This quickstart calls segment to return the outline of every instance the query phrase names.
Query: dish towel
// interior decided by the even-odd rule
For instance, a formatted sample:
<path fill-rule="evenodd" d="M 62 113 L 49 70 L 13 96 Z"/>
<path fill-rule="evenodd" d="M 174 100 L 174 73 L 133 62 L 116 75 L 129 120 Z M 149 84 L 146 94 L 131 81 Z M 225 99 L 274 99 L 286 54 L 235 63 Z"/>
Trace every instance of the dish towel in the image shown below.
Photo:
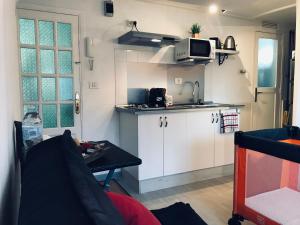
<path fill-rule="evenodd" d="M 239 112 L 235 109 L 231 109 L 229 110 L 222 110 L 220 114 L 221 119 L 220 124 L 220 133 L 232 133 L 238 131 L 239 131 L 239 123 L 240 125 Z"/>

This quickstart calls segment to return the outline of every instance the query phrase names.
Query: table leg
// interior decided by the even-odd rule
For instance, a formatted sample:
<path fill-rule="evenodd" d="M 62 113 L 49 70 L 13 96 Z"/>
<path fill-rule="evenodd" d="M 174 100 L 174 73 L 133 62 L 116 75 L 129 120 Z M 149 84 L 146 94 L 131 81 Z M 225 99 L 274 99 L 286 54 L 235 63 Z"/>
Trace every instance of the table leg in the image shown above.
<path fill-rule="evenodd" d="M 103 184 L 105 190 L 109 190 L 110 185 L 110 181 L 112 180 L 115 170 L 116 169 L 109 170 L 109 173 L 108 173 L 104 182 L 104 186 Z"/>

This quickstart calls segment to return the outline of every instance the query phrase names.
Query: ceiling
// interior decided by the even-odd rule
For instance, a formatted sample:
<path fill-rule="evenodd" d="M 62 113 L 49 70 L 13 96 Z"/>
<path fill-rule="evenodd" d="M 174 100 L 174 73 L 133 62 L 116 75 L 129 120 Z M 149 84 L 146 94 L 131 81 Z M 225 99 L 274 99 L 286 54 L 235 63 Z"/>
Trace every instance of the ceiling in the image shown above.
<path fill-rule="evenodd" d="M 252 19 L 265 20 L 269 22 L 280 23 L 296 23 L 296 0 L 166 0 L 170 2 L 185 3 L 191 5 L 205 6 L 209 6 L 211 3 L 215 3 L 219 5 L 220 9 L 224 9 L 227 10 L 227 14 L 233 16 L 239 17 L 247 19 Z"/>

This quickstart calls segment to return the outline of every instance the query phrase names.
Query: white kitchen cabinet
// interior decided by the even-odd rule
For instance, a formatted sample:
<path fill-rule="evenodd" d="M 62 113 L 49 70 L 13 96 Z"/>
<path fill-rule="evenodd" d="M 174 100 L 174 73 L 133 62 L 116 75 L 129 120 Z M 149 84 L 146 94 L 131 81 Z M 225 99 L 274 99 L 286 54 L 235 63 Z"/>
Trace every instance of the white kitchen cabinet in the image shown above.
<path fill-rule="evenodd" d="M 189 167 L 188 171 L 198 170 L 201 169 L 210 168 L 214 166 L 214 135 L 215 129 L 214 131 L 213 116 L 213 112 L 209 111 L 200 111 L 196 112 L 191 112 L 187 113 L 187 147 Z"/>
<path fill-rule="evenodd" d="M 220 133 L 220 117 L 219 112 L 215 112 L 214 140 L 215 146 L 214 145 L 215 152 L 215 156 L 214 165 L 215 167 L 227 165 L 235 163 L 234 162 L 234 133 L 225 133 L 227 134 Z"/>
<path fill-rule="evenodd" d="M 189 171 L 190 167 L 190 155 L 189 150 L 187 147 L 187 136 L 186 117 L 186 113 L 173 113 L 169 114 L 164 114 L 164 144 L 163 142 L 164 150 L 164 175 L 171 175 L 185 172 Z"/>
<path fill-rule="evenodd" d="M 163 152 L 164 140 L 163 129 L 164 131 L 163 115 L 153 114 L 155 115 L 142 115 L 138 116 L 138 157 L 142 159 L 142 163 L 139 167 L 138 176 L 139 180 L 143 180 L 163 176 L 163 161 L 164 157 Z"/>
<path fill-rule="evenodd" d="M 202 110 L 190 112 L 176 112 L 160 114 L 147 114 L 137 115 L 126 113 L 121 113 L 120 122 L 120 144 L 122 148 L 142 159 L 141 166 L 124 169 L 135 178 L 140 181 L 204 169 L 232 164 L 234 163 L 234 134 L 220 134 L 220 122 L 219 109 L 212 110 Z"/>

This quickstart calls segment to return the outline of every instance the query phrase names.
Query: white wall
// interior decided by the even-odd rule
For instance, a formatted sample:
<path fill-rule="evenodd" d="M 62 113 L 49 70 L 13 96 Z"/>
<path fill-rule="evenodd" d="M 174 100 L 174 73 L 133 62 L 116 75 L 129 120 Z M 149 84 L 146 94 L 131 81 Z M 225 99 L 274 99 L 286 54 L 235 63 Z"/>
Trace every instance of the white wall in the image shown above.
<path fill-rule="evenodd" d="M 127 88 L 145 88 L 149 89 L 154 87 L 159 88 L 167 88 L 167 67 L 168 66 L 154 63 L 137 63 L 129 62 L 127 65 Z"/>
<path fill-rule="evenodd" d="M 199 88 L 197 87 L 195 88 L 196 94 L 199 93 L 199 98 L 204 101 L 204 66 L 202 65 L 189 66 L 169 65 L 154 63 L 129 62 L 128 61 L 126 65 L 127 69 L 127 84 L 122 85 L 127 85 L 128 93 L 128 100 L 136 100 L 141 90 L 141 89 L 162 88 L 167 88 L 167 94 L 173 96 L 173 100 L 174 104 L 179 103 L 187 103 L 193 101 L 193 97 L 192 95 L 193 89 L 192 85 L 185 85 L 185 82 L 199 82 Z M 182 78 L 182 85 L 175 84 L 175 78 Z M 131 101 L 127 102 L 124 102 L 124 104 L 131 103 L 136 103 L 136 101 Z M 127 93 L 121 93 L 124 95 Z M 126 88 L 122 89 L 125 91 Z"/>
<path fill-rule="evenodd" d="M 15 157 L 13 145 L 13 120 L 19 118 L 19 90 L 18 67 L 17 34 L 15 10 L 15 0 L 0 0 L 0 102 L 1 106 L 0 115 L 0 181 L 0 224 L 16 224 L 17 214 L 17 206 L 19 193 L 18 190 L 18 167 L 15 163 Z"/>
<path fill-rule="evenodd" d="M 297 4 L 296 6 L 297 10 L 296 29 L 296 47 L 295 66 L 294 91 L 293 112 L 293 125 L 296 126 L 300 126 L 300 80 L 300 0 L 297 0 Z"/>
<path fill-rule="evenodd" d="M 189 28 L 194 22 L 199 22 L 203 28 L 202 37 L 219 36 L 223 39 L 228 35 L 233 34 L 237 41 L 238 47 L 242 53 L 234 59 L 228 60 L 221 68 L 217 65 L 211 65 L 211 71 L 216 71 L 206 76 L 206 92 L 207 100 L 212 100 L 226 102 L 245 102 L 249 100 L 248 93 L 243 94 L 251 83 L 253 73 L 252 69 L 253 65 L 253 58 L 254 32 L 257 24 L 249 21 L 234 18 L 219 16 L 212 16 L 203 11 L 198 11 L 190 9 L 151 3 L 139 0 L 115 0 L 115 16 L 112 18 L 103 16 L 103 0 L 21 0 L 22 7 L 31 7 L 38 5 L 45 9 L 57 11 L 60 9 L 69 9 L 79 11 L 81 15 L 81 40 L 83 44 L 83 37 L 89 36 L 97 38 L 100 42 L 96 48 L 96 54 L 95 69 L 92 73 L 88 69 L 88 65 L 85 58 L 83 73 L 83 139 L 91 139 L 96 140 L 107 139 L 118 144 L 118 116 L 114 111 L 114 105 L 122 96 L 116 96 L 116 92 L 121 91 L 122 87 L 117 85 L 125 81 L 118 78 L 118 73 L 122 73 L 122 68 L 115 68 L 115 50 L 120 47 L 115 44 L 117 37 L 130 30 L 126 25 L 125 20 L 137 20 L 139 29 L 143 31 L 163 33 L 177 35 L 183 37 L 187 37 Z M 99 84 L 99 90 L 88 90 L 88 81 L 97 81 Z M 245 79 L 237 72 L 241 69 L 246 69 L 248 73 Z M 224 91 L 224 87 L 228 88 L 229 92 L 228 94 Z M 236 86 L 234 89 L 231 85 Z"/>
<path fill-rule="evenodd" d="M 197 100 L 197 97 L 203 101 L 204 101 L 204 86 L 205 82 L 204 78 L 205 74 L 205 69 L 204 65 L 186 66 L 173 65 L 169 65 L 167 70 L 168 74 L 168 84 L 167 88 L 168 92 L 169 95 L 173 96 L 173 100 L 175 104 L 178 103 L 183 103 L 192 102 Z M 199 83 L 199 89 L 196 85 L 195 89 L 195 93 L 194 100 L 192 93 L 193 93 L 193 89 L 192 85 L 186 84 L 184 83 L 187 82 L 191 82 L 195 83 L 197 80 Z M 183 80 L 183 84 L 181 85 L 176 85 L 175 82 L 175 78 L 182 78 Z"/>

